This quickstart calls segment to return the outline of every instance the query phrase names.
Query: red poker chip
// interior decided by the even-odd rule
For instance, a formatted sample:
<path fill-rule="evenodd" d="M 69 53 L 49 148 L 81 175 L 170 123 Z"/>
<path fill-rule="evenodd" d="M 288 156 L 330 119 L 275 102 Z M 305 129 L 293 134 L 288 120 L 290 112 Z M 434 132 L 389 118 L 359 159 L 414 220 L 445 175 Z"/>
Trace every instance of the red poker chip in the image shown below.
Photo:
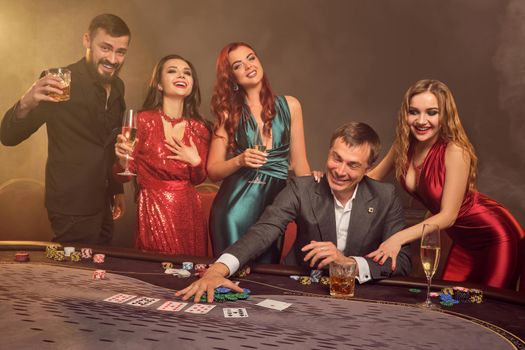
<path fill-rule="evenodd" d="M 29 253 L 25 252 L 17 252 L 15 255 L 15 261 L 20 262 L 28 262 L 29 260 Z"/>

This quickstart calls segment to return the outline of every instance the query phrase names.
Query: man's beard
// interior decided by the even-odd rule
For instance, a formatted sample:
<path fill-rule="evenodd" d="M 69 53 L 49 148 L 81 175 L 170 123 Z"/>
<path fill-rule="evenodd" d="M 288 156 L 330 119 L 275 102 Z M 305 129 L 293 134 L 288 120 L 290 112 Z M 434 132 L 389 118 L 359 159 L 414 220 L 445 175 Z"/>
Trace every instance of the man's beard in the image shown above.
<path fill-rule="evenodd" d="M 122 67 L 122 64 L 115 63 L 115 64 L 110 63 L 108 60 L 104 59 L 94 62 L 93 58 L 90 54 L 88 65 L 89 69 L 94 77 L 96 77 L 97 81 L 104 85 L 112 82 L 115 77 L 117 77 Z M 98 70 L 98 66 L 103 64 L 114 67 L 114 72 L 112 75 L 108 74 L 101 74 Z"/>

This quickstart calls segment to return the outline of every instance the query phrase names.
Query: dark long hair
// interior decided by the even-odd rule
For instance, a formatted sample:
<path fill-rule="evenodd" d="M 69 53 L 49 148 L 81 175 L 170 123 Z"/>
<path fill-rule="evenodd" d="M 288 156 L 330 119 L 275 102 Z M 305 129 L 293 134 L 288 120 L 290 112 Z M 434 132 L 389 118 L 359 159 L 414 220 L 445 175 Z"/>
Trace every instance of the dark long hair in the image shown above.
<path fill-rule="evenodd" d="M 160 84 L 162 72 L 166 62 L 172 59 L 180 59 L 187 63 L 191 70 L 193 79 L 193 87 L 191 93 L 184 99 L 183 110 L 183 116 L 185 117 L 194 119 L 200 121 L 207 126 L 207 123 L 202 116 L 199 110 L 199 108 L 201 101 L 201 95 L 197 73 L 192 63 L 179 55 L 171 54 L 161 58 L 155 67 L 152 74 L 145 99 L 142 107 L 142 111 L 147 110 L 154 110 L 162 108 L 163 98 L 162 92 L 158 90 L 158 85 Z"/>
<path fill-rule="evenodd" d="M 237 42 L 226 45 L 220 52 L 216 64 L 216 81 L 211 103 L 211 108 L 217 119 L 215 130 L 220 126 L 224 124 L 229 140 L 229 150 L 233 149 L 235 145 L 235 133 L 242 115 L 242 108 L 248 108 L 245 104 L 246 93 L 242 87 L 238 85 L 238 89 L 234 91 L 234 84 L 237 84 L 231 67 L 228 60 L 228 54 L 237 48 L 243 46 L 255 51 L 250 45 L 242 42 Z M 269 135 L 272 127 L 272 121 L 276 113 L 275 106 L 275 96 L 265 73 L 262 79 L 262 86 L 259 97 L 262 107 L 261 118 L 264 124 L 263 130 L 263 134 Z"/>

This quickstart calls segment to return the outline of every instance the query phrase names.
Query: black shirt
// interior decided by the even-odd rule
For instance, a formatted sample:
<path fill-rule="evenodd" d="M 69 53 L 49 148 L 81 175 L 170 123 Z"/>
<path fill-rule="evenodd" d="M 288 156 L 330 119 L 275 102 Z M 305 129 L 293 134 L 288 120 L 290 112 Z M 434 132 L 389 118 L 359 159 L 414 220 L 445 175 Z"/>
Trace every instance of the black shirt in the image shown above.
<path fill-rule="evenodd" d="M 124 96 L 124 83 L 116 76 L 111 83 L 111 93 L 106 102 L 106 91 L 89 70 L 85 58 L 67 67 L 71 70 L 71 97 L 69 101 L 55 103 L 51 102 L 42 102 L 23 119 L 17 119 L 14 112 L 17 104 L 7 111 L 2 121 L 0 132 L 0 140 L 4 145 L 11 146 L 18 145 L 46 123 L 48 138 L 48 157 L 46 167 L 46 206 L 49 210 L 68 215 L 86 215 L 93 214 L 103 209 L 110 195 L 123 192 L 123 186 L 112 177 L 112 165 L 115 161 L 114 148 L 115 140 L 120 128 L 125 107 Z"/>

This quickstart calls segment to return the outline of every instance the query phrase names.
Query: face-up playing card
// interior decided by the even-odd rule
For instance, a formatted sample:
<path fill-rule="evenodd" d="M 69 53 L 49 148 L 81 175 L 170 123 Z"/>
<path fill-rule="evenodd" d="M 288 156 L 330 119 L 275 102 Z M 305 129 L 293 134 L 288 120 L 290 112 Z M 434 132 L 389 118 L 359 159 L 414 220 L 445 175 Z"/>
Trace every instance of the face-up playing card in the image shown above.
<path fill-rule="evenodd" d="M 161 299 L 146 297 L 141 297 L 136 299 L 135 299 L 130 302 L 126 303 L 129 305 L 142 307 L 146 307 L 151 305 L 159 301 Z"/>
<path fill-rule="evenodd" d="M 192 306 L 185 310 L 185 312 L 197 314 L 206 314 L 217 305 L 206 304 L 202 304 L 198 303 L 193 305 Z"/>
<path fill-rule="evenodd" d="M 224 317 L 227 318 L 239 318 L 248 317 L 248 314 L 246 309 L 244 308 L 223 308 Z"/>
<path fill-rule="evenodd" d="M 266 299 L 262 301 L 256 304 L 256 305 L 276 310 L 281 311 L 287 308 L 293 304 L 289 303 L 268 299 Z"/>
<path fill-rule="evenodd" d="M 157 308 L 157 310 L 166 311 L 172 311 L 174 312 L 182 310 L 187 304 L 187 303 L 178 302 L 172 301 L 166 301 L 166 302 L 161 305 L 161 306 Z"/>
<path fill-rule="evenodd" d="M 129 295 L 121 293 L 114 295 L 103 300 L 105 301 L 115 303 L 120 303 L 118 304 L 124 303 L 128 301 L 137 297 L 136 295 Z"/>

